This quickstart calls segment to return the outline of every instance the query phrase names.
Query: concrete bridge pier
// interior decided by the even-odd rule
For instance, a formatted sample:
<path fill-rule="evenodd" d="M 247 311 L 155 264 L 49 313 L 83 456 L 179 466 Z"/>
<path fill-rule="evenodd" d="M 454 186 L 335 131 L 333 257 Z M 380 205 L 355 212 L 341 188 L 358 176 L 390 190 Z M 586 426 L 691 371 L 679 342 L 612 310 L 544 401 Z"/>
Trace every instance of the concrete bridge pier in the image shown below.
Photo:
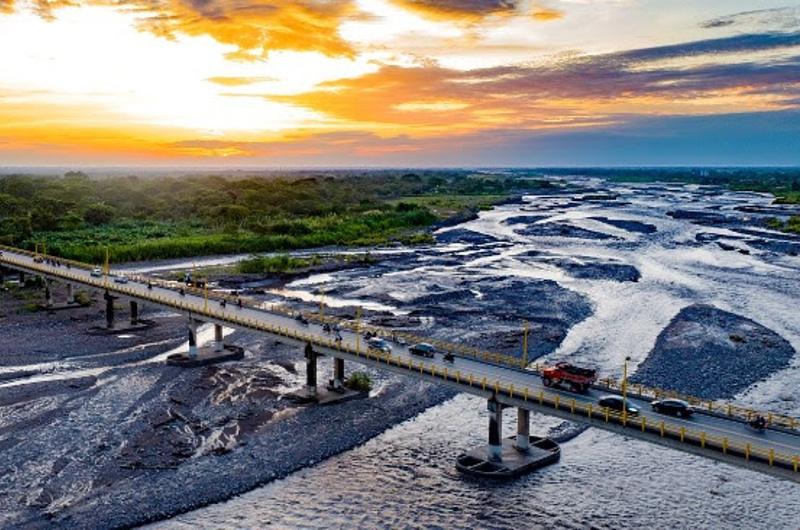
<path fill-rule="evenodd" d="M 130 306 L 130 322 L 131 326 L 136 326 L 139 322 L 139 308 L 138 301 L 134 300 L 130 300 L 129 304 Z"/>
<path fill-rule="evenodd" d="M 67 283 L 66 288 L 67 286 L 67 303 L 70 304 L 75 304 L 76 302 L 75 298 L 74 285 L 71 283 Z"/>
<path fill-rule="evenodd" d="M 2 285 L 5 281 L 5 271 L 4 267 L 0 266 L 0 285 Z"/>
<path fill-rule="evenodd" d="M 44 279 L 45 293 L 45 301 L 46 307 L 50 308 L 54 305 L 52 287 L 51 283 L 53 283 L 48 279 Z"/>
<path fill-rule="evenodd" d="M 197 339 L 197 330 L 198 322 L 194 319 L 190 319 L 188 327 L 189 337 L 189 359 L 196 359 L 198 354 Z"/>
<path fill-rule="evenodd" d="M 317 392 L 317 352 L 315 352 L 311 343 L 307 343 L 304 350 L 307 366 L 306 374 L 307 378 L 306 385 L 306 391 L 309 396 L 316 396 Z"/>
<path fill-rule="evenodd" d="M 503 446 L 502 441 L 502 405 L 493 397 L 488 400 L 487 407 L 490 414 L 489 419 L 489 431 L 488 454 L 490 461 L 498 462 L 502 461 Z"/>
<path fill-rule="evenodd" d="M 530 472 L 558 461 L 560 457 L 560 448 L 556 442 L 539 436 L 530 436 L 530 416 L 528 410 L 518 409 L 517 422 L 517 435 L 502 440 L 502 406 L 494 396 L 488 400 L 487 406 L 489 413 L 489 439 L 488 446 L 481 446 L 462 454 L 457 458 L 456 467 L 459 471 L 474 476 L 497 479 L 510 479 Z"/>
<path fill-rule="evenodd" d="M 115 325 L 115 315 L 114 302 L 117 298 L 109 293 L 109 291 L 105 291 L 104 296 L 106 303 L 106 325 L 107 329 L 114 329 Z"/>
<path fill-rule="evenodd" d="M 224 348 L 223 326 L 219 324 L 214 324 L 214 352 L 223 352 Z"/>
<path fill-rule="evenodd" d="M 517 434 L 515 444 L 516 449 L 521 452 L 528 452 L 530 448 L 530 411 L 518 407 L 517 412 Z"/>
<path fill-rule="evenodd" d="M 334 363 L 333 390 L 339 391 L 344 388 L 345 369 L 344 371 L 344 359 L 340 358 L 334 357 Z"/>
<path fill-rule="evenodd" d="M 25 284 L 25 273 L 22 271 L 20 271 L 19 274 L 19 284 L 22 286 L 26 285 Z"/>

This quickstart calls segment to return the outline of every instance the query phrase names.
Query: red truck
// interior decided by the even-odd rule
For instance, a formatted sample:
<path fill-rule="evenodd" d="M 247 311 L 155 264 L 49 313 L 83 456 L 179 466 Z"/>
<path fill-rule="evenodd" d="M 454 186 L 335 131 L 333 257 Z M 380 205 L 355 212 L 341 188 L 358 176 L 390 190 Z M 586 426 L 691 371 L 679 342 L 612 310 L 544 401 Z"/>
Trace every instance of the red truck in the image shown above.
<path fill-rule="evenodd" d="M 594 369 L 578 367 L 565 362 L 559 362 L 554 366 L 550 366 L 545 368 L 542 373 L 543 382 L 545 386 L 568 386 L 572 391 L 579 392 L 586 392 L 592 384 L 596 382 L 597 378 L 597 371 Z"/>

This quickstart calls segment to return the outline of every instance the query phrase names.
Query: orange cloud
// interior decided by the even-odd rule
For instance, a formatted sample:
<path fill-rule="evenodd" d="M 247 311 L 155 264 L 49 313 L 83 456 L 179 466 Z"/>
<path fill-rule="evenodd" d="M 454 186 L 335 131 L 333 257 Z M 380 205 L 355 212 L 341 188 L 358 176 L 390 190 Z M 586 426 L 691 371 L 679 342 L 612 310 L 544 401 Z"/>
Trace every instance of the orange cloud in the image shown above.
<path fill-rule="evenodd" d="M 219 76 L 206 79 L 212 83 L 228 87 L 237 87 L 244 86 L 266 82 L 276 81 L 276 78 L 267 76 L 259 77 L 229 77 Z"/>
<path fill-rule="evenodd" d="M 431 65 L 416 67 L 385 66 L 378 71 L 361 77 L 324 83 L 316 90 L 303 94 L 273 97 L 280 101 L 306 107 L 340 122 L 382 132 L 404 131 L 415 136 L 446 133 L 459 133 L 496 128 L 536 129 L 554 127 L 583 127 L 600 123 L 618 115 L 691 115 L 780 110 L 800 106 L 800 71 L 797 67 L 799 59 L 759 63 L 744 59 L 742 63 L 713 65 L 713 56 L 731 49 L 777 47 L 783 42 L 772 36 L 756 43 L 752 37 L 732 37 L 726 40 L 699 41 L 685 44 L 602 55 L 567 58 L 555 64 L 535 66 L 518 65 L 462 71 Z M 703 54 L 711 60 L 691 65 L 672 65 L 664 59 L 685 57 L 690 54 Z M 787 42 L 795 42 L 790 34 L 782 39 Z"/>
<path fill-rule="evenodd" d="M 460 19 L 469 21 L 482 18 L 491 15 L 507 15 L 516 12 L 521 2 L 517 0 L 393 0 L 399 5 L 404 8 L 418 12 L 429 17 L 449 20 Z"/>
<path fill-rule="evenodd" d="M 550 21 L 557 20 L 563 18 L 563 13 L 559 11 L 553 9 L 543 8 L 538 8 L 533 11 L 532 15 L 534 19 L 545 22 Z"/>
<path fill-rule="evenodd" d="M 195 36 L 208 35 L 221 43 L 237 46 L 239 50 L 233 58 L 250 59 L 262 57 L 274 50 L 316 51 L 330 56 L 355 54 L 352 48 L 339 36 L 338 29 L 343 20 L 359 14 L 352 0 L 329 1 L 325 0 L 294 1 L 290 0 L 159 0 L 135 0 L 124 2 L 116 0 L 36 0 L 32 7 L 44 18 L 56 17 L 58 8 L 82 5 L 98 5 L 119 7 L 139 16 L 139 28 L 170 39 L 179 33 Z M 11 12 L 15 6 L 15 0 L 0 0 L 0 11 Z"/>

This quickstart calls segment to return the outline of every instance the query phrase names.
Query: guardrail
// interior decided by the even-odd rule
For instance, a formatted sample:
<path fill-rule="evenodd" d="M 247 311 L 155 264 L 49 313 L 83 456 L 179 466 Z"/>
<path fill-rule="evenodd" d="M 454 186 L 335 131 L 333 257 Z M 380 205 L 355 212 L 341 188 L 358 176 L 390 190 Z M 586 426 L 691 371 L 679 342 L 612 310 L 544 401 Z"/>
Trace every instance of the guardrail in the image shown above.
<path fill-rule="evenodd" d="M 393 340 L 402 339 L 408 343 L 428 342 L 443 352 L 449 352 L 485 362 L 541 374 L 544 364 L 536 362 L 527 367 L 521 366 L 521 360 L 512 356 L 480 350 L 476 348 L 423 337 L 410 333 L 397 331 L 312 312 L 304 312 L 302 316 L 317 323 L 335 324 L 356 333 L 370 332 L 376 335 Z M 729 403 L 722 403 L 666 390 L 628 383 L 627 388 L 628 395 L 648 400 L 668 398 L 678 398 L 686 400 L 702 412 L 747 421 L 758 415 L 765 417 L 769 426 L 795 431 L 800 430 L 800 420 L 795 418 L 770 412 L 761 412 Z M 179 288 L 203 298 L 209 294 L 206 290 L 171 281 L 135 274 L 122 274 L 133 281 L 175 291 Z M 145 298 L 141 293 L 125 292 L 124 284 L 116 284 L 105 275 L 101 281 L 71 274 L 69 266 L 58 270 L 58 276 L 66 277 L 101 288 Z M 40 256 L 47 260 L 54 260 L 78 269 L 92 270 L 92 265 L 1 245 L 0 250 L 31 256 Z M 609 377 L 599 380 L 596 387 L 621 391 L 621 382 Z M 234 305 L 242 298 L 226 293 L 215 293 L 208 298 L 209 302 L 224 300 Z M 279 305 L 273 304 L 266 310 L 293 318 L 299 314 Z M 17 264 L 29 268 L 35 267 L 48 274 L 53 274 L 52 270 L 39 264 Z M 181 309 L 189 310 L 181 306 L 176 306 L 167 299 L 153 301 Z M 263 306 L 243 302 L 243 306 L 264 311 Z M 210 306 L 203 311 L 212 311 Z M 195 309 L 191 312 L 203 314 Z"/>

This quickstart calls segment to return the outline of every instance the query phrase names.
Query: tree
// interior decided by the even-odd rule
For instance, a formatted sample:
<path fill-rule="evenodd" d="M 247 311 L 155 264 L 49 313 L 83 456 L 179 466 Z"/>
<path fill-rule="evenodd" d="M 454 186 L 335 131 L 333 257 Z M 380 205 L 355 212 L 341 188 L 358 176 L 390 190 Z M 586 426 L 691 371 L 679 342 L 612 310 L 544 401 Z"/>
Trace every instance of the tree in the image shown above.
<path fill-rule="evenodd" d="M 116 215 L 116 210 L 112 207 L 104 203 L 96 203 L 89 206 L 84 212 L 84 220 L 89 224 L 95 226 L 106 224 L 112 221 Z"/>
<path fill-rule="evenodd" d="M 60 220 L 59 224 L 60 230 L 66 230 L 70 231 L 79 229 L 83 226 L 84 222 L 84 218 L 80 215 L 74 211 L 70 211 Z"/>

